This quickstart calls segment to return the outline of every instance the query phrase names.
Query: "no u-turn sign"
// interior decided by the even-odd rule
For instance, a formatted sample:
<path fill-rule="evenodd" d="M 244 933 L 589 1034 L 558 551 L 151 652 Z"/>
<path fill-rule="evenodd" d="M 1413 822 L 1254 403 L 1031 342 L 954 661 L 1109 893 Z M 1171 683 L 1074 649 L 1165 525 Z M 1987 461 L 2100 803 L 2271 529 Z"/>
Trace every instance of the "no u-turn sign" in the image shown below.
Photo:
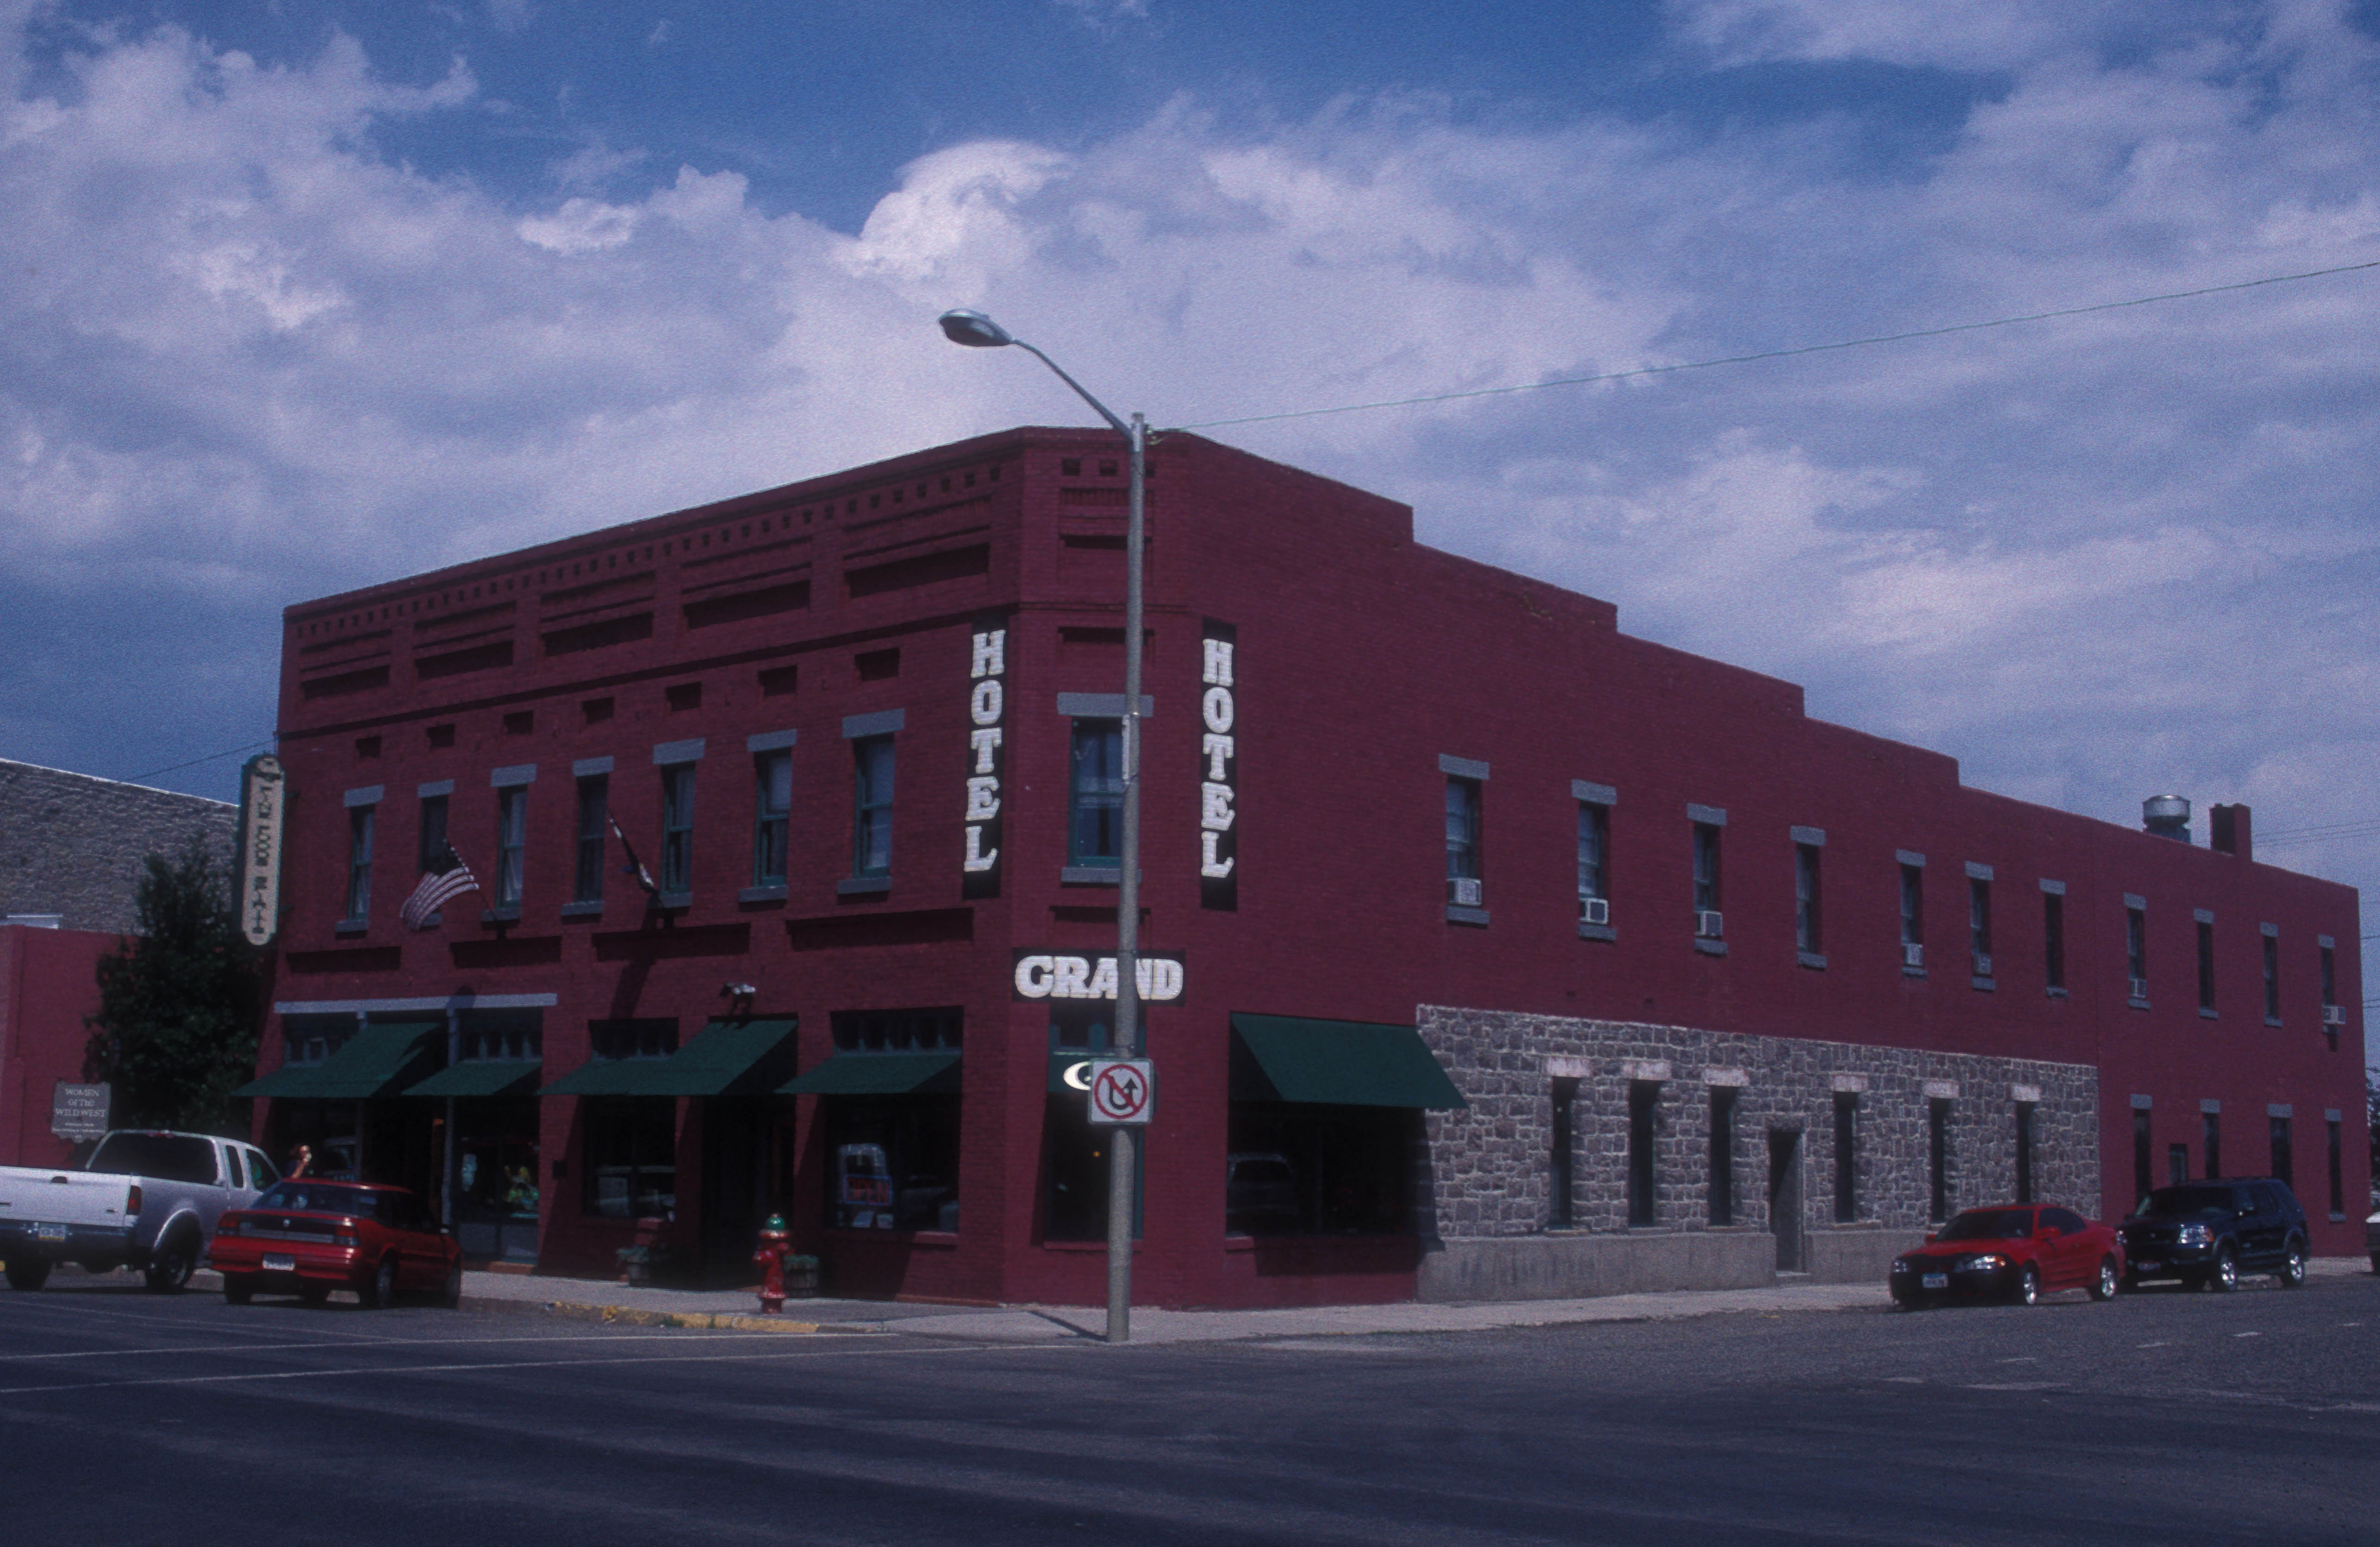
<path fill-rule="evenodd" d="M 1089 1122 L 1111 1126 L 1136 1126 L 1148 1124 L 1153 1108 L 1154 1089 L 1153 1067 L 1149 1060 L 1099 1060 L 1089 1063 L 1087 1084 Z"/>

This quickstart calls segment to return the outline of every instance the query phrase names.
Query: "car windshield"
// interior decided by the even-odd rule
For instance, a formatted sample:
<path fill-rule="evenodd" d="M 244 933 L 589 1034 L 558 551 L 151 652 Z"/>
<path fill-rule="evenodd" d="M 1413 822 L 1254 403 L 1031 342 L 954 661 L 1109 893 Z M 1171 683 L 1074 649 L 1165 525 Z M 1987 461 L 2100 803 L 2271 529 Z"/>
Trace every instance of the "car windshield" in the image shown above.
<path fill-rule="evenodd" d="M 1956 1241 L 2024 1239 L 2032 1235 L 2033 1212 L 2030 1209 L 1988 1209 L 1965 1212 L 1953 1218 L 1937 1236 L 1938 1240 Z"/>
<path fill-rule="evenodd" d="M 2176 1186 L 2158 1189 L 2150 1195 L 2144 1214 L 2183 1218 L 2228 1218 L 2236 1212 L 2235 1192 L 2229 1186 Z"/>
<path fill-rule="evenodd" d="M 192 1136 L 127 1131 L 110 1135 L 92 1156 L 88 1168 L 91 1172 L 205 1185 L 216 1182 L 217 1174 L 214 1145 L 208 1139 Z"/>
<path fill-rule="evenodd" d="M 364 1188 L 342 1185 L 301 1180 L 278 1183 L 260 1196 L 251 1209 L 334 1213 L 365 1218 L 381 1218 L 385 1202 L 384 1197 Z"/>

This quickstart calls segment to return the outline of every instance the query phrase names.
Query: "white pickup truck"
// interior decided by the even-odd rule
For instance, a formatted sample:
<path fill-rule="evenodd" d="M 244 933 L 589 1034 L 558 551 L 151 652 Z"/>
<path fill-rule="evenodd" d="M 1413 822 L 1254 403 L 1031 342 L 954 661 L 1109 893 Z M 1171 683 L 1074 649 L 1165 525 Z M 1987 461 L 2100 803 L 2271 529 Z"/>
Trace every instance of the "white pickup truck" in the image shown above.
<path fill-rule="evenodd" d="M 169 1293 L 186 1285 L 222 1212 L 245 1206 L 279 1177 L 276 1168 L 254 1147 L 228 1138 L 156 1130 L 116 1130 L 106 1135 L 81 1170 L 0 1167 L 0 1256 L 11 1288 L 39 1289 L 58 1261 L 72 1261 L 96 1272 L 129 1265 L 142 1270 L 148 1288 Z"/>

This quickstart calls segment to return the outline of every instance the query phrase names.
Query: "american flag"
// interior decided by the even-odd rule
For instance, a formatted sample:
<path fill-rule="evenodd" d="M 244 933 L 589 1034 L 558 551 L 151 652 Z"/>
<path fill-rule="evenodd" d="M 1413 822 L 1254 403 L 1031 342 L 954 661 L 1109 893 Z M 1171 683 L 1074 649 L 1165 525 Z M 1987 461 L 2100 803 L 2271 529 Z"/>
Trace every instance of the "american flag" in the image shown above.
<path fill-rule="evenodd" d="M 450 845 L 435 858 L 416 889 L 400 909 L 400 918 L 408 928 L 423 930 L 445 902 L 461 894 L 480 890 L 473 873 Z"/>

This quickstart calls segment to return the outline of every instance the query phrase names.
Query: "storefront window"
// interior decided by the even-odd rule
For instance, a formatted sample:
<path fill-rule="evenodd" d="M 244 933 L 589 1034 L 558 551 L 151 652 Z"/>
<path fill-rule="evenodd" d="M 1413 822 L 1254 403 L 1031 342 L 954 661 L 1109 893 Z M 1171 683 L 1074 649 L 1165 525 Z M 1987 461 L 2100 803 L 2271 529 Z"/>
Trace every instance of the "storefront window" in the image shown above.
<path fill-rule="evenodd" d="M 1399 1234 L 1407 1226 L 1415 1113 L 1397 1108 L 1235 1101 L 1232 1106 L 1227 1163 L 1226 1230 L 1239 1236 Z"/>
<path fill-rule="evenodd" d="M 675 1204 L 674 1122 L 676 1102 L 667 1097 L 589 1098 L 582 1102 L 585 1139 L 586 1213 L 601 1217 L 627 1218 L 673 1215 Z"/>
<path fill-rule="evenodd" d="M 955 1093 L 824 1097 L 822 1115 L 831 1161 L 828 1219 L 832 1228 L 957 1231 L 959 1224 L 959 1168 L 960 1098 Z"/>
<path fill-rule="evenodd" d="M 540 1193 L 537 1101 L 534 1097 L 497 1099 L 468 1099 L 456 1102 L 457 1151 L 455 1195 L 456 1234 L 467 1257 L 533 1262 L 536 1255 Z"/>

